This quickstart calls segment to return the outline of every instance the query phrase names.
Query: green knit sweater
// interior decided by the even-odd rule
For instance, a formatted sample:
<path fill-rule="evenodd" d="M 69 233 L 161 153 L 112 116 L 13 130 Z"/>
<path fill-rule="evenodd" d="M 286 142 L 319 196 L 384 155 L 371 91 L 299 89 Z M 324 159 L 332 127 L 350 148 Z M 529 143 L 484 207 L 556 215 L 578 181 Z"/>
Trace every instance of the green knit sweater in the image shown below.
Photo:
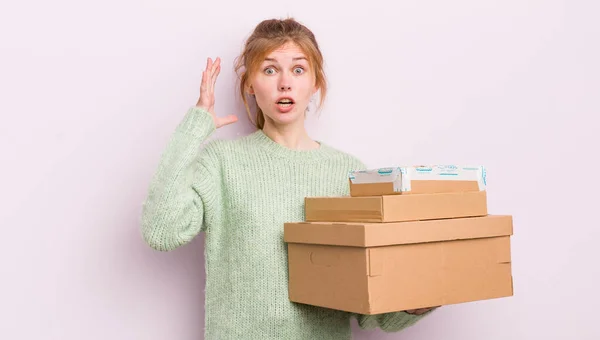
<path fill-rule="evenodd" d="M 260 130 L 235 140 L 212 140 L 201 146 L 216 129 L 210 113 L 192 106 L 172 135 L 149 187 L 149 192 L 142 211 L 142 232 L 144 240 L 154 249 L 168 251 L 187 243 L 200 232 L 205 232 L 206 289 L 205 308 L 205 339 L 292 340 L 351 340 L 350 317 L 356 317 L 361 328 L 367 329 L 379 327 L 385 331 L 398 331 L 413 324 L 423 317 L 400 312 L 371 316 L 360 315 L 289 302 L 287 279 L 287 249 L 283 239 L 283 226 L 285 222 L 295 222 L 304 220 L 304 198 L 308 196 L 336 196 L 348 194 L 348 170 L 366 168 L 359 160 L 322 143 L 318 149 L 300 151 L 287 148 L 273 141 Z"/>

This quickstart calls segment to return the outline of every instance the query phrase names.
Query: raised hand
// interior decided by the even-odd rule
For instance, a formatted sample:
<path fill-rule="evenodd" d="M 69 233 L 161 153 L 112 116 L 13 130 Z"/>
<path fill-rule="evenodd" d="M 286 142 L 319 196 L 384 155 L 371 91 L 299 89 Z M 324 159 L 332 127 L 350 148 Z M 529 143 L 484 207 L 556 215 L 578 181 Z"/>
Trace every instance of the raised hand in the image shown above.
<path fill-rule="evenodd" d="M 214 89 L 216 82 L 216 80 L 220 72 L 220 65 L 221 59 L 217 57 L 214 63 L 211 58 L 208 58 L 206 68 L 203 72 L 200 89 L 200 96 L 196 106 L 207 110 L 211 114 L 217 128 L 236 122 L 238 118 L 234 115 L 230 115 L 223 117 L 219 117 L 215 114 L 214 109 L 215 98 L 214 93 Z"/>

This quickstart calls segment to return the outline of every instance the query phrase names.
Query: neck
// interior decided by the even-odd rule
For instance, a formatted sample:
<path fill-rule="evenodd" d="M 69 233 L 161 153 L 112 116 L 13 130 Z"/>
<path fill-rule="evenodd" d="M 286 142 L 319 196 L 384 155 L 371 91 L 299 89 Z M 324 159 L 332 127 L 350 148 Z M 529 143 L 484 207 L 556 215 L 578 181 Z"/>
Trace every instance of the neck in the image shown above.
<path fill-rule="evenodd" d="M 276 125 L 266 119 L 263 129 L 264 134 L 270 138 L 275 142 L 283 146 L 293 150 L 309 150 L 319 148 L 320 144 L 310 138 L 302 122 L 281 126 Z"/>

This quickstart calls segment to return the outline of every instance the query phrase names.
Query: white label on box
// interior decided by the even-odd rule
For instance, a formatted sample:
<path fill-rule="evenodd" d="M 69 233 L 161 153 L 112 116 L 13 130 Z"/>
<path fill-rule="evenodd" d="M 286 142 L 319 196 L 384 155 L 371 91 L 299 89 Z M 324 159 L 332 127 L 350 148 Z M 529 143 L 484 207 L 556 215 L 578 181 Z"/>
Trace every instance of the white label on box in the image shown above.
<path fill-rule="evenodd" d="M 430 166 L 404 166 L 355 171 L 350 172 L 349 177 L 353 184 L 371 183 L 392 182 L 395 192 L 401 191 L 403 192 L 411 190 L 411 180 L 450 180 L 477 181 L 480 192 L 486 189 L 486 171 L 484 166 L 435 165 Z"/>
<path fill-rule="evenodd" d="M 402 171 L 400 167 L 392 167 L 388 168 L 384 168 L 365 170 L 355 171 L 351 171 L 349 175 L 350 180 L 355 184 L 373 183 L 377 183 L 392 182 L 394 192 L 398 192 L 402 190 L 402 182 L 401 171 Z"/>

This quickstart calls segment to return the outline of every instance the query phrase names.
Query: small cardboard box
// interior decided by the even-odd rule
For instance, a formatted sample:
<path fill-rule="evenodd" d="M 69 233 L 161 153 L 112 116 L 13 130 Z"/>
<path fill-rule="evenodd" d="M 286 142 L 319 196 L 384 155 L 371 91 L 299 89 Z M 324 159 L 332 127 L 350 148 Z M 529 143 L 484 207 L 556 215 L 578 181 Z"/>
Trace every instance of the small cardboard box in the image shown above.
<path fill-rule="evenodd" d="M 512 216 L 489 215 L 483 217 L 392 223 L 288 223 L 284 225 L 284 239 L 288 244 L 289 278 L 289 299 L 295 302 L 362 314 L 375 314 L 513 296 L 510 243 L 512 232 Z"/>
<path fill-rule="evenodd" d="M 311 222 L 395 222 L 482 216 L 487 215 L 487 200 L 486 191 L 477 191 L 475 192 L 457 192 L 428 194 L 394 195 L 362 197 L 352 197 L 348 196 L 338 197 L 306 197 L 305 202 L 305 220 Z"/>
<path fill-rule="evenodd" d="M 350 195 L 354 197 L 406 194 L 443 193 L 450 192 L 483 191 L 486 187 L 486 169 L 482 166 L 436 165 L 430 166 L 408 166 L 383 168 L 355 171 L 350 172 L 349 177 Z"/>

